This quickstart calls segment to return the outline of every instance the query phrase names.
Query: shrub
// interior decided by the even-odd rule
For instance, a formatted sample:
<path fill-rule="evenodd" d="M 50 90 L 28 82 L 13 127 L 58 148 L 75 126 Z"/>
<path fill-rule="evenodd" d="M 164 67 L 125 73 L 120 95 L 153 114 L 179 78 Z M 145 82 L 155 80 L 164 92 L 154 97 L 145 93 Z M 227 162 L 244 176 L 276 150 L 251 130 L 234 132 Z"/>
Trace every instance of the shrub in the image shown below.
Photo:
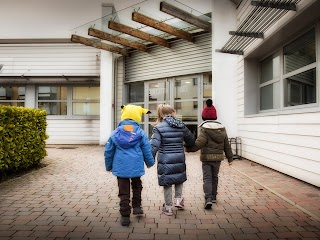
<path fill-rule="evenodd" d="M 46 118 L 47 114 L 44 110 L 20 107 L 13 107 L 0 105 L 0 175 L 8 173 L 18 172 L 29 168 L 38 165 L 43 158 L 47 155 L 45 148 L 45 141 L 48 137 L 46 133 L 46 125 L 47 127 Z"/>

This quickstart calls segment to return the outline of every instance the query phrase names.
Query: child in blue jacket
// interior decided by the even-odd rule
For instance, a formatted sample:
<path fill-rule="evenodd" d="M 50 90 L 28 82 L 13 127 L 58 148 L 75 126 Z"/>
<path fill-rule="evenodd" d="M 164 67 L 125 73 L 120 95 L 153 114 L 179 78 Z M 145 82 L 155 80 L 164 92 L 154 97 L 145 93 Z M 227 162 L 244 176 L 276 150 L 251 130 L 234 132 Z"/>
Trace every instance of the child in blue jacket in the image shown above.
<path fill-rule="evenodd" d="M 142 107 L 128 104 L 127 106 L 121 106 L 122 110 L 121 121 L 116 129 L 112 133 L 105 147 L 104 154 L 106 169 L 107 171 L 111 171 L 117 177 L 119 192 L 120 203 L 121 225 L 124 226 L 129 226 L 130 222 L 131 207 L 130 204 L 130 181 L 131 179 L 132 195 L 132 202 L 133 214 L 143 214 L 143 210 L 141 206 L 141 201 L 142 183 L 140 177 L 145 174 L 144 162 L 148 168 L 154 165 L 155 161 L 152 152 L 148 137 L 139 124 L 143 113 L 151 113 Z"/>

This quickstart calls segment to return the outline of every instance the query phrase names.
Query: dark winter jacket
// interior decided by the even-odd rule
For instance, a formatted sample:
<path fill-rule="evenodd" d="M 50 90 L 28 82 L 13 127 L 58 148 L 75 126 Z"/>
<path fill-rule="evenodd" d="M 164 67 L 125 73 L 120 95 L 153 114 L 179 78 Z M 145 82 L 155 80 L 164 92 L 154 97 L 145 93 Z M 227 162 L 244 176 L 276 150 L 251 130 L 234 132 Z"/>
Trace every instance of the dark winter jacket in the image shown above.
<path fill-rule="evenodd" d="M 138 123 L 132 120 L 127 119 L 120 122 L 118 126 L 112 133 L 105 147 L 104 153 L 106 169 L 108 171 L 112 171 L 113 175 L 124 178 L 132 178 L 139 177 L 145 174 L 144 163 L 149 167 L 153 166 L 155 161 L 151 151 L 151 146 L 148 138 L 145 132 L 143 131 Z"/>
<path fill-rule="evenodd" d="M 158 164 L 157 168 L 158 174 L 158 181 L 160 186 L 170 186 L 176 184 L 180 184 L 187 180 L 185 159 L 184 146 L 193 146 L 195 140 L 194 136 L 190 131 L 185 125 L 184 123 L 174 117 L 170 116 L 164 118 L 163 122 L 160 123 L 153 128 L 153 133 L 150 141 L 152 148 L 153 156 L 155 157 L 158 151 Z"/>
<path fill-rule="evenodd" d="M 224 158 L 224 152 L 229 163 L 233 161 L 233 155 L 230 144 L 228 138 L 226 130 L 221 123 L 211 120 L 213 121 L 206 121 L 199 125 L 199 134 L 197 138 L 194 146 L 190 148 L 187 148 L 187 152 L 193 152 L 197 151 L 201 148 L 201 153 L 200 160 L 204 162 L 209 161 L 222 161 Z"/>

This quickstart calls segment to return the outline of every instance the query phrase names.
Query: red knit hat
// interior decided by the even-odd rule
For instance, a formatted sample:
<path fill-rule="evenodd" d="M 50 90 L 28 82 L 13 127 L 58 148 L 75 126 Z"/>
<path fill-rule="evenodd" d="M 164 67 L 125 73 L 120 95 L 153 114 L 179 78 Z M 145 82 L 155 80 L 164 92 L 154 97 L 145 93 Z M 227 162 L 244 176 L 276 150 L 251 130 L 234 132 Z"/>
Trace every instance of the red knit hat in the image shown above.
<path fill-rule="evenodd" d="M 213 100 L 209 99 L 206 101 L 206 105 L 208 105 L 203 109 L 202 114 L 202 118 L 204 121 L 207 120 L 215 120 L 217 119 L 217 115 L 215 107 L 212 105 L 212 101 Z"/>

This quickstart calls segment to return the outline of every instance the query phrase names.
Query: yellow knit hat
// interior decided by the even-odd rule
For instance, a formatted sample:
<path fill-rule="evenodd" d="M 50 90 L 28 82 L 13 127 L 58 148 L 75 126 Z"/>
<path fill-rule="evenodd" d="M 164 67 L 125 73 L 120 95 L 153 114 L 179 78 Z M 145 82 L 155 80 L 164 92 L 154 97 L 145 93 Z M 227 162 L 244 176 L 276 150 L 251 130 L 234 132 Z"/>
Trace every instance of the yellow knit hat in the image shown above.
<path fill-rule="evenodd" d="M 129 105 L 125 105 L 121 106 L 122 110 L 121 120 L 130 119 L 131 119 L 139 123 L 140 121 L 141 123 L 141 118 L 143 113 L 146 114 L 151 112 L 147 109 L 145 109 L 140 106 L 139 106 L 128 104 Z"/>

